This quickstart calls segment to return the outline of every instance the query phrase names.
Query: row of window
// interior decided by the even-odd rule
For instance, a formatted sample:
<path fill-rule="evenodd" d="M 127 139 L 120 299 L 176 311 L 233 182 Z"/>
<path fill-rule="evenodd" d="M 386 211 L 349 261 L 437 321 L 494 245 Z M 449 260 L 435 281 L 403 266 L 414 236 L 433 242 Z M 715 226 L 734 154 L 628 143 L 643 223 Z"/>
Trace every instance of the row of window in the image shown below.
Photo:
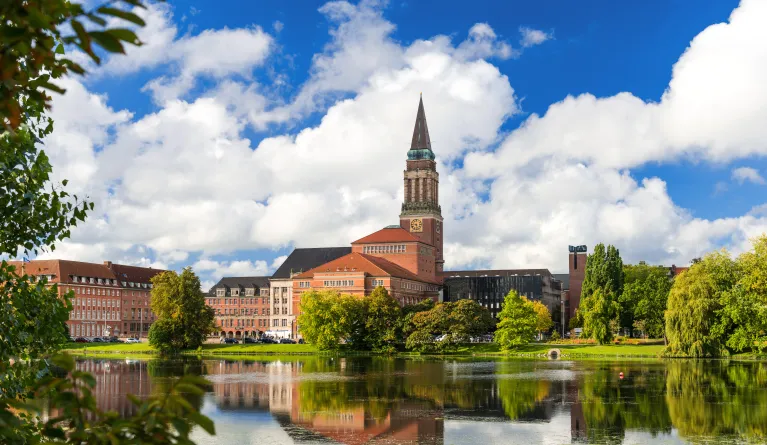
<path fill-rule="evenodd" d="M 118 286 L 118 280 L 116 279 L 87 277 L 77 276 L 72 276 L 72 281 L 75 283 L 93 284 Z M 139 288 L 150 289 L 154 286 L 150 283 L 145 283 L 129 282 L 123 281 L 122 283 L 123 287 L 134 287 Z M 48 279 L 52 279 L 54 275 L 46 276 L 51 278 Z"/>
<path fill-rule="evenodd" d="M 259 298 L 239 299 L 231 299 L 227 298 L 223 300 L 219 298 L 210 298 L 206 299 L 206 303 L 210 306 L 217 305 L 234 305 L 239 304 L 243 305 L 248 304 L 259 304 Z M 268 298 L 261 298 L 261 304 L 268 304 Z"/>
<path fill-rule="evenodd" d="M 223 327 L 269 327 L 269 320 L 257 319 L 259 320 L 249 319 L 224 319 L 219 321 L 219 325 Z M 288 319 L 274 319 L 272 325 L 275 327 L 280 327 L 278 326 L 287 327 L 288 325 Z"/>
<path fill-rule="evenodd" d="M 384 284 L 384 280 L 380 279 L 373 279 L 372 282 L 372 286 L 374 287 L 383 286 Z"/>
<path fill-rule="evenodd" d="M 363 246 L 363 253 L 370 254 L 400 253 L 406 253 L 406 245 L 381 245 L 375 246 Z"/>
<path fill-rule="evenodd" d="M 301 288 L 310 288 L 310 282 L 308 281 L 302 281 L 298 283 L 300 289 Z"/>
<path fill-rule="evenodd" d="M 77 320 L 85 319 L 86 320 L 118 320 L 119 311 L 115 310 L 106 311 L 98 310 L 73 310 L 70 314 L 70 319 Z"/>
<path fill-rule="evenodd" d="M 259 312 L 257 308 L 252 309 L 248 308 L 240 309 L 216 309 L 216 315 L 259 315 Z M 260 315 L 271 315 L 270 309 L 262 308 Z M 282 314 L 288 315 L 288 308 L 284 307 L 282 310 Z M 275 315 L 280 313 L 279 308 L 275 308 L 274 313 Z"/>
<path fill-rule="evenodd" d="M 354 280 L 326 280 L 328 281 L 324 281 L 324 286 L 327 287 L 347 287 L 354 286 Z"/>
<path fill-rule="evenodd" d="M 261 289 L 257 295 L 255 288 L 245 288 L 244 296 L 254 296 L 258 295 L 263 296 L 269 296 L 270 294 L 268 288 Z M 282 296 L 287 296 L 288 292 L 288 287 L 283 287 L 281 288 L 273 288 L 272 296 L 279 296 L 281 292 Z M 243 295 L 241 289 L 237 288 L 230 288 L 229 295 L 235 297 Z M 216 288 L 216 297 L 224 297 L 227 295 L 226 288 Z"/>

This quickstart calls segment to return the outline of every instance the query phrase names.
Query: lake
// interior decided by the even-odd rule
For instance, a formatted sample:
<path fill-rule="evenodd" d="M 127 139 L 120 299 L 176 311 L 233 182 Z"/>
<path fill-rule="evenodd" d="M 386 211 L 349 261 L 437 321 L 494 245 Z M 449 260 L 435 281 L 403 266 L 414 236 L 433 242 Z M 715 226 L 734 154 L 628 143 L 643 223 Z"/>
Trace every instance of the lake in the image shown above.
<path fill-rule="evenodd" d="M 160 359 L 150 361 L 79 359 L 77 369 L 89 371 L 97 378 L 96 396 L 100 407 L 128 416 L 135 410 L 125 396 L 128 392 L 143 397 L 164 392 L 173 377 L 185 374 L 205 375 L 212 383 L 202 398 L 189 400 L 215 421 L 217 434 L 214 438 L 199 430 L 193 438 L 201 444 L 249 444 L 334 443 L 357 444 L 526 444 L 602 443 L 650 444 L 657 443 L 764 443 L 767 432 L 767 363 L 727 361 L 546 361 L 520 360 L 347 358 L 308 356 L 282 360 Z"/>

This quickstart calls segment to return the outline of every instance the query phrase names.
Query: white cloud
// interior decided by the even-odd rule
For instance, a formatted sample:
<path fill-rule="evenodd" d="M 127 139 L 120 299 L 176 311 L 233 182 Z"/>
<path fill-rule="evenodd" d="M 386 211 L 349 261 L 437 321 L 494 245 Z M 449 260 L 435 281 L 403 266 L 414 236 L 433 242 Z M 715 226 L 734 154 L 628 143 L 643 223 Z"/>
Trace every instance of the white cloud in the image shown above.
<path fill-rule="evenodd" d="M 276 33 L 280 33 L 284 28 L 284 23 L 278 20 L 277 20 L 273 22 L 272 26 L 275 32 Z"/>
<path fill-rule="evenodd" d="M 745 182 L 751 182 L 755 184 L 765 184 L 765 180 L 757 170 L 753 168 L 749 167 L 739 167 L 732 170 L 732 179 L 741 184 Z"/>
<path fill-rule="evenodd" d="M 423 94 L 433 145 L 439 161 L 441 202 L 446 220 L 446 257 L 449 266 L 542 267 L 565 270 L 567 244 L 615 243 L 627 259 L 679 264 L 721 245 L 743 250 L 751 237 L 767 229 L 763 212 L 713 220 L 700 219 L 672 202 L 662 178 L 634 178 L 630 169 L 644 164 L 682 158 L 718 162 L 765 153 L 767 88 L 761 81 L 767 73 L 767 29 L 760 25 L 767 17 L 765 3 L 745 1 L 728 24 L 714 25 L 697 36 L 675 65 L 670 85 L 659 103 L 646 102 L 628 93 L 600 99 L 587 94 L 554 103 L 543 116 L 532 115 L 520 128 L 506 135 L 499 130 L 506 119 L 520 111 L 510 80 L 486 59 L 503 57 L 505 44 L 486 23 L 473 26 L 466 41 L 454 43 L 443 34 L 404 45 L 391 39 L 394 25 L 383 18 L 379 4 L 332 2 L 319 9 L 330 21 L 331 42 L 313 58 L 310 76 L 291 101 L 271 109 L 261 87 L 247 77 L 269 53 L 241 53 L 222 67 L 204 57 L 206 48 L 223 48 L 230 37 L 247 38 L 259 29 L 209 31 L 171 41 L 183 49 L 173 72 L 155 84 L 179 88 L 153 112 L 140 117 L 107 107 L 108 98 L 91 94 L 74 81 L 69 94 L 55 100 L 56 131 L 47 145 L 59 176 L 74 179 L 72 187 L 96 201 L 96 211 L 58 251 L 78 258 L 131 256 L 136 262 L 145 257 L 172 264 L 188 261 L 190 252 L 203 254 L 194 267 L 208 280 L 225 275 L 267 275 L 282 259 L 217 261 L 213 256 L 242 250 L 341 245 L 396 221 L 402 194 L 402 170 L 411 135 L 419 92 Z M 297 126 L 294 132 L 253 140 L 244 136 L 247 126 L 287 121 Z M 215 85 L 195 97 L 186 98 L 188 86 L 181 81 L 208 75 Z M 323 113 L 320 123 L 304 128 L 297 119 L 317 110 Z M 158 57 L 153 51 L 142 59 L 147 66 Z M 453 160 L 462 160 L 463 168 L 453 167 Z"/>
<path fill-rule="evenodd" d="M 201 259 L 192 265 L 192 269 L 199 272 L 209 272 L 215 277 L 240 276 L 265 276 L 270 275 L 270 271 L 265 261 L 242 261 L 220 262 L 207 259 Z"/>
<path fill-rule="evenodd" d="M 520 43 L 522 47 L 526 48 L 541 44 L 553 37 L 551 33 L 548 33 L 541 30 L 535 29 L 528 27 L 520 27 L 519 31 L 522 37 L 521 38 Z"/>

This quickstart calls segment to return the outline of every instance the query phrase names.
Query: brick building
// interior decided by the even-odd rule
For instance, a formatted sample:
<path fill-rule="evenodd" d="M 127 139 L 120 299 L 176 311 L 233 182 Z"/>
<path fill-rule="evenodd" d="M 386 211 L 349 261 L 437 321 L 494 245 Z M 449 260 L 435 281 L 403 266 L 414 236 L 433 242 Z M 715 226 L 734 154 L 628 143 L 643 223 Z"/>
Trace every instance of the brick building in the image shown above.
<path fill-rule="evenodd" d="M 270 286 L 268 277 L 224 277 L 216 285 L 211 288 L 206 297 L 206 304 L 215 310 L 215 322 L 220 336 L 236 337 L 251 336 L 255 337 L 268 328 L 271 313 L 270 304 Z"/>
<path fill-rule="evenodd" d="M 443 220 L 439 203 L 439 178 L 436 168 L 435 155 L 432 150 L 422 98 L 419 103 L 411 145 L 407 153 L 406 168 L 404 172 L 404 196 L 399 225 L 388 226 L 372 234 L 352 242 L 352 252 L 341 257 L 308 270 L 293 277 L 293 313 L 298 314 L 301 294 L 312 289 L 331 289 L 362 297 L 369 295 L 376 287 L 382 286 L 403 305 L 417 302 L 427 298 L 437 301 L 439 297 L 440 277 L 444 262 L 443 253 Z M 296 326 L 296 334 L 300 327 Z"/>
<path fill-rule="evenodd" d="M 10 262 L 22 273 L 38 277 L 46 277 L 49 285 L 56 285 L 60 296 L 72 290 L 73 296 L 70 317 L 67 323 L 72 337 L 109 336 L 137 336 L 146 337 L 149 328 L 155 319 L 150 307 L 151 278 L 165 270 L 115 264 L 107 260 L 102 264 L 63 260 L 34 260 L 26 263 L 15 261 Z"/>

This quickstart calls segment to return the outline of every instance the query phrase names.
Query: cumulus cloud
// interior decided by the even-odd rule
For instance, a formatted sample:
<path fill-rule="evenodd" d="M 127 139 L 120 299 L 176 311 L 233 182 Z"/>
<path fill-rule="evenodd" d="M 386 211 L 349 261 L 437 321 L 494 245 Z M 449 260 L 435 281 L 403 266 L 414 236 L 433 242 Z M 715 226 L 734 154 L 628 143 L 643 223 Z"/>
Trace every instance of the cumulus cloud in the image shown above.
<path fill-rule="evenodd" d="M 757 170 L 753 168 L 749 167 L 739 167 L 732 170 L 732 179 L 741 184 L 747 182 L 751 182 L 755 184 L 765 184 L 765 180 Z"/>
<path fill-rule="evenodd" d="M 204 31 L 196 36 L 177 37 L 165 10 L 152 10 L 167 21 L 156 29 L 165 30 L 164 45 L 183 49 L 165 74 L 153 80 L 167 92 L 156 111 L 141 116 L 108 107 L 108 97 L 92 93 L 72 80 L 68 94 L 55 99 L 56 131 L 46 143 L 57 173 L 96 202 L 96 212 L 58 250 L 80 259 L 104 255 L 140 262 L 143 258 L 178 266 L 200 257 L 194 266 L 208 282 L 224 275 L 265 275 L 280 265 L 284 257 L 265 260 L 219 260 L 216 256 L 260 249 L 341 245 L 396 221 L 402 197 L 402 170 L 410 139 L 419 93 L 423 93 L 432 140 L 439 164 L 441 202 L 445 218 L 446 256 L 448 267 L 547 267 L 556 271 L 565 269 L 567 244 L 616 243 L 627 260 L 682 264 L 719 245 L 744 250 L 750 237 L 767 230 L 765 212 L 712 220 L 698 218 L 673 202 L 662 178 L 635 178 L 631 169 L 648 163 L 684 159 L 718 162 L 764 153 L 767 89 L 761 81 L 767 74 L 767 29 L 760 25 L 767 17 L 765 2 L 745 1 L 727 23 L 714 25 L 699 34 L 676 63 L 668 89 L 658 102 L 646 102 L 627 92 L 602 98 L 587 94 L 554 103 L 543 116 L 533 115 L 511 134 L 500 131 L 504 121 L 520 111 L 512 84 L 491 60 L 515 55 L 487 24 L 474 24 L 465 40 L 456 42 L 441 34 L 404 45 L 391 38 L 395 26 L 384 18 L 379 3 L 364 1 L 357 5 L 333 1 L 319 9 L 328 18 L 331 40 L 313 59 L 309 79 L 285 102 L 273 106 L 247 74 L 268 56 L 269 38 L 258 28 Z M 264 50 L 235 54 L 220 67 L 205 58 L 207 49 L 224 47 L 234 38 L 256 38 Z M 166 65 L 156 47 L 132 65 L 108 68 L 121 76 L 154 63 Z M 274 122 L 293 122 L 293 130 L 251 140 L 247 127 L 264 128 Z M 214 85 L 192 98 L 183 80 L 210 77 Z M 301 117 L 318 111 L 322 118 L 313 126 L 301 125 Z"/>
<path fill-rule="evenodd" d="M 528 27 L 520 27 L 520 31 L 521 37 L 520 43 L 522 47 L 526 48 L 541 44 L 548 40 L 552 38 L 552 34 L 536 29 Z"/>

